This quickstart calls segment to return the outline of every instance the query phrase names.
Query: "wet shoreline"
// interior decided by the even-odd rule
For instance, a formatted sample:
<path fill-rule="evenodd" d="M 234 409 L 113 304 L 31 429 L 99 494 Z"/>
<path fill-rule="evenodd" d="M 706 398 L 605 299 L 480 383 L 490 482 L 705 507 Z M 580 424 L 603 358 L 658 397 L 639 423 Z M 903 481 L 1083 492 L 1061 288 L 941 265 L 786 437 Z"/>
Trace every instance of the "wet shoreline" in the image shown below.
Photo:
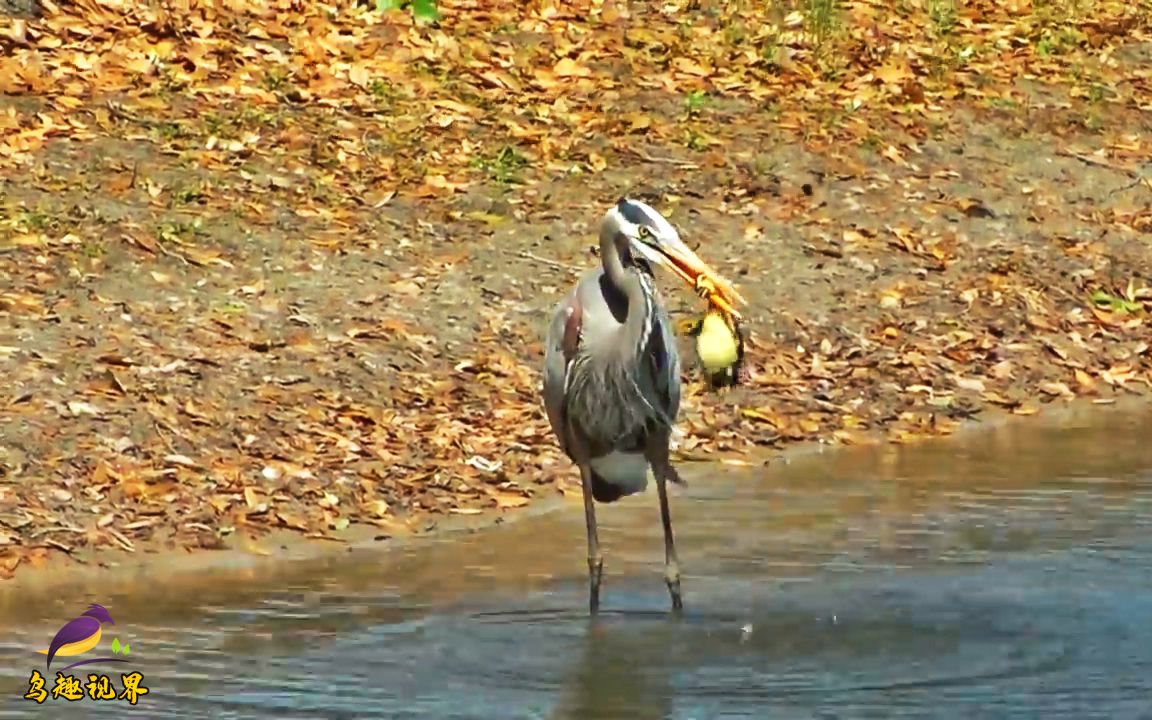
<path fill-rule="evenodd" d="M 1108 412 L 1085 406 L 1038 421 L 978 424 L 948 441 L 788 453 L 765 470 L 701 465 L 672 507 L 684 581 L 685 613 L 679 619 L 669 614 L 657 509 L 652 494 L 605 506 L 599 516 L 605 571 L 602 614 L 595 622 L 587 618 L 583 523 L 578 504 L 491 527 L 396 543 L 390 553 L 371 548 L 297 562 L 268 562 L 240 571 L 147 577 L 61 589 L 54 595 L 10 594 L 3 610 L 12 630 L 0 645 L 0 680 L 14 691 L 29 677 L 30 650 L 85 602 L 104 603 L 116 620 L 115 636 L 131 642 L 152 691 L 145 704 L 151 718 L 486 718 L 570 720 L 741 717 L 949 717 L 968 716 L 1073 718 L 1140 717 L 1149 691 L 1152 639 L 1146 620 L 1152 583 L 1152 450 L 1144 433 L 1152 408 Z M 123 705 L 86 705 L 84 717 L 112 717 Z M 28 703 L 13 699 L 5 706 L 27 716 Z"/>
<path fill-rule="evenodd" d="M 222 586 L 249 585 L 256 591 L 282 578 L 326 572 L 326 568 L 356 561 L 379 564 L 383 571 L 397 557 L 410 552 L 450 548 L 477 533 L 494 533 L 523 521 L 558 513 L 577 513 L 580 502 L 578 495 L 537 500 L 523 508 L 500 515 L 495 512 L 472 516 L 448 516 L 440 519 L 432 530 L 379 540 L 376 528 L 354 526 L 344 533 L 345 541 L 310 539 L 290 531 L 277 531 L 258 539 L 237 538 L 229 549 L 188 551 L 155 548 L 130 554 L 112 550 L 98 551 L 84 565 L 73 561 L 18 569 L 15 577 L 0 584 L 0 613 L 17 617 L 37 608 L 40 599 L 52 598 L 66 588 L 71 596 L 131 595 L 131 604 L 149 607 L 150 599 L 174 597 L 177 588 L 202 588 L 206 582 Z M 769 474 L 791 465 L 808 461 L 854 464 L 862 451 L 876 458 L 893 458 L 905 448 L 933 447 L 946 456 L 986 439 L 993 443 L 1002 435 L 1102 421 L 1117 422 L 1127 417 L 1146 414 L 1150 406 L 1141 398 L 1104 403 L 1077 401 L 1050 408 L 1037 416 L 1015 416 L 1005 413 L 966 422 L 951 436 L 933 437 L 916 444 L 874 443 L 851 446 L 814 443 L 797 444 L 753 458 L 717 457 L 706 462 L 681 460 L 692 493 L 705 479 L 696 466 L 728 464 L 734 473 L 766 468 Z M 673 513 L 681 502 L 693 502 L 673 487 Z M 579 547 L 573 549 L 573 557 L 582 557 Z"/>

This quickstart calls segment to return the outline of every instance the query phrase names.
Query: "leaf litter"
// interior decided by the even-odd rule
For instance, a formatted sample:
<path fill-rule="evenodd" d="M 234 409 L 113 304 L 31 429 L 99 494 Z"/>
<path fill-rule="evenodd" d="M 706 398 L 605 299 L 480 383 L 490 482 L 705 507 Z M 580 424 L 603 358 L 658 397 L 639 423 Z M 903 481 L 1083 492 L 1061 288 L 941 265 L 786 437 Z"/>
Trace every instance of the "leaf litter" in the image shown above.
<path fill-rule="evenodd" d="M 950 433 L 963 421 L 994 411 L 1033 415 L 1046 404 L 1147 393 L 1152 275 L 1146 241 L 1152 225 L 1147 106 L 1151 49 L 1147 14 L 1125 3 L 831 3 L 451 2 L 432 12 L 381 11 L 374 3 L 222 2 L 151 4 L 82 0 L 45 8 L 42 18 L 0 18 L 0 266 L 8 281 L 0 290 L 0 361 L 8 378 L 0 408 L 0 574 L 91 551 L 222 548 L 233 538 L 287 528 L 309 538 L 340 539 L 353 524 L 377 527 L 384 536 L 429 528 L 437 517 L 507 511 L 578 486 L 549 434 L 537 394 L 542 331 L 551 305 L 595 255 L 589 251 L 603 206 L 625 192 L 657 203 L 747 298 L 749 385 L 709 395 L 689 368 L 678 457 L 746 463 L 758 449 L 800 442 L 909 442 Z M 676 317 L 700 309 L 667 279 L 664 296 Z"/>

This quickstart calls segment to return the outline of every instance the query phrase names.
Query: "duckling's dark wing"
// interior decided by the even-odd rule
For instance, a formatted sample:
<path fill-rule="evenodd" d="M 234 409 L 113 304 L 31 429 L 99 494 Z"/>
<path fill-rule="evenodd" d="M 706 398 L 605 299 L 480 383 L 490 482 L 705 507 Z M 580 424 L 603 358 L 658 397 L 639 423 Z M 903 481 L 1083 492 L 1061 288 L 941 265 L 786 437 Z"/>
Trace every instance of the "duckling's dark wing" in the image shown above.
<path fill-rule="evenodd" d="M 732 325 L 737 342 L 737 359 L 733 369 L 733 384 L 738 385 L 745 384 L 749 378 L 748 372 L 744 364 L 746 335 L 744 333 L 739 323 L 734 320 Z"/>
<path fill-rule="evenodd" d="M 739 323 L 734 320 L 730 323 L 737 342 L 737 364 L 742 363 L 744 358 L 746 337 Z"/>

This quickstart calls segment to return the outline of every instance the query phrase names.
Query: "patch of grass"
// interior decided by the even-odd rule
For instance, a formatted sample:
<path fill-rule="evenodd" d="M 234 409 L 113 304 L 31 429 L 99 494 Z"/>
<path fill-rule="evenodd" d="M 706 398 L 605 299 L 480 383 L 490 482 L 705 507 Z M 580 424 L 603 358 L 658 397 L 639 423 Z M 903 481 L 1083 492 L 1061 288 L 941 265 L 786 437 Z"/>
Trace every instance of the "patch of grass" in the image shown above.
<path fill-rule="evenodd" d="M 688 41 L 693 37 L 695 29 L 692 23 L 687 20 L 682 20 L 677 27 L 677 33 L 680 41 Z"/>
<path fill-rule="evenodd" d="M 58 228 L 60 223 L 54 214 L 39 207 L 35 209 L 23 208 L 13 216 L 13 225 L 26 232 L 42 232 Z"/>
<path fill-rule="evenodd" d="M 752 170 L 757 176 L 764 177 L 768 177 L 776 175 L 780 168 L 780 164 L 767 154 L 757 154 L 753 160 L 752 165 Z"/>
<path fill-rule="evenodd" d="M 1034 44 L 1036 54 L 1041 57 L 1048 57 L 1068 54 L 1078 49 L 1084 41 L 1084 34 L 1075 27 L 1068 25 L 1062 25 L 1057 27 L 1044 27 L 1036 38 Z"/>
<path fill-rule="evenodd" d="M 378 12 L 386 12 L 394 10 L 409 10 L 417 20 L 433 22 L 439 19 L 439 12 L 435 0 L 374 0 L 375 7 Z"/>
<path fill-rule="evenodd" d="M 493 153 L 476 157 L 473 161 L 473 166 L 487 173 L 491 179 L 502 185 L 523 183 L 519 172 L 528 165 L 528 160 L 512 146 L 506 144 Z"/>
<path fill-rule="evenodd" d="M 236 118 L 236 123 L 240 129 L 250 129 L 257 132 L 263 132 L 282 129 L 285 125 L 285 112 L 280 109 L 271 110 L 260 106 L 246 106 L 241 109 Z"/>
<path fill-rule="evenodd" d="M 837 107 L 829 106 L 816 111 L 815 116 L 818 121 L 819 127 L 829 133 L 834 133 L 844 127 L 852 111 L 847 107 Z"/>
<path fill-rule="evenodd" d="M 1080 116 L 1073 121 L 1073 125 L 1078 125 L 1084 130 L 1091 133 L 1097 133 L 1101 131 L 1105 124 L 1102 109 L 1099 105 L 1088 105 Z"/>
<path fill-rule="evenodd" d="M 190 221 L 183 221 L 161 222 L 157 234 L 161 240 L 181 244 L 192 238 L 201 237 L 207 235 L 202 227 L 200 219 L 196 218 Z"/>
<path fill-rule="evenodd" d="M 1138 296 L 1132 280 L 1124 290 L 1117 292 L 1110 292 L 1102 288 L 1097 289 L 1089 298 L 1093 306 L 1116 313 L 1136 313 L 1143 310 L 1143 304 Z"/>
<path fill-rule="evenodd" d="M 957 22 L 957 13 L 955 0 L 928 0 L 928 14 L 936 37 L 943 37 L 949 35 L 955 27 Z"/>
<path fill-rule="evenodd" d="M 773 25 L 771 31 L 766 34 L 760 39 L 758 49 L 760 57 L 771 65 L 777 65 L 780 60 L 780 53 L 781 47 L 779 39 L 780 37 L 780 31 L 779 26 Z"/>
<path fill-rule="evenodd" d="M 801 9 L 804 16 L 806 30 L 812 35 L 815 46 L 819 52 L 826 48 L 828 41 L 834 34 L 839 26 L 839 0 L 803 0 Z"/>
<path fill-rule="evenodd" d="M 182 205 L 199 203 L 207 199 L 210 193 L 210 188 L 205 182 L 199 182 L 174 188 L 171 193 L 171 199 L 170 206 Z"/>
<path fill-rule="evenodd" d="M 746 26 L 741 22 L 733 22 L 725 26 L 723 32 L 723 39 L 726 44 L 732 46 L 738 46 L 742 45 L 747 41 L 749 33 Z"/>
<path fill-rule="evenodd" d="M 220 139 L 237 139 L 245 129 L 257 132 L 264 132 L 281 129 L 284 125 L 285 113 L 281 110 L 269 110 L 262 107 L 245 106 L 235 112 L 223 111 L 209 111 L 198 117 L 199 122 L 188 129 L 189 134 L 194 131 L 203 137 L 215 136 Z"/>
<path fill-rule="evenodd" d="M 222 115 L 213 111 L 208 111 L 200 118 L 204 129 L 208 135 L 220 137 L 227 137 L 231 131 L 232 125 L 230 121 Z"/>
<path fill-rule="evenodd" d="M 397 96 L 395 88 L 392 83 L 385 79 L 377 78 L 372 80 L 369 87 L 369 91 L 377 103 L 388 106 L 393 104 Z"/>
<path fill-rule="evenodd" d="M 1079 17 L 1083 9 L 1083 0 L 1032 0 L 1032 9 L 1034 14 L 1045 20 L 1068 21 Z"/>
<path fill-rule="evenodd" d="M 262 87 L 271 92 L 278 92 L 284 89 L 289 79 L 288 73 L 282 69 L 274 66 L 269 68 L 261 80 Z"/>
<path fill-rule="evenodd" d="M 950 123 L 944 120 L 931 120 L 926 122 L 926 127 L 930 136 L 937 141 L 944 141 L 952 131 Z"/>
<path fill-rule="evenodd" d="M 684 143 L 687 148 L 694 151 L 702 151 L 706 149 L 708 145 L 707 139 L 700 133 L 693 129 L 687 128 L 684 134 Z"/>
<path fill-rule="evenodd" d="M 990 108 L 998 110 L 1007 110 L 1012 111 L 1020 108 L 1020 103 L 1013 98 L 1001 97 L 991 97 L 986 99 L 986 103 Z"/>
<path fill-rule="evenodd" d="M 189 83 L 178 77 L 174 71 L 166 64 L 157 64 L 157 72 L 160 77 L 160 88 L 162 92 L 169 93 L 179 93 L 184 91 Z"/>
<path fill-rule="evenodd" d="M 183 123 L 163 120 L 153 123 L 152 128 L 153 132 L 159 140 L 166 142 L 170 142 L 188 137 L 189 133 Z"/>
<path fill-rule="evenodd" d="M 688 94 L 685 99 L 685 106 L 686 112 L 689 117 L 697 117 L 705 107 L 711 102 L 705 91 L 697 90 Z"/>
<path fill-rule="evenodd" d="M 237 300 L 226 300 L 228 301 L 215 302 L 211 304 L 210 311 L 212 314 L 233 316 L 234 315 L 241 315 L 246 313 L 250 310 L 245 303 Z"/>
<path fill-rule="evenodd" d="M 772 98 L 766 98 L 758 104 L 758 111 L 762 122 L 773 125 L 779 122 L 782 112 L 782 106 Z"/>
<path fill-rule="evenodd" d="M 444 65 L 439 63 L 435 63 L 424 58 L 418 58 L 413 60 L 409 63 L 409 67 L 412 72 L 419 75 L 432 78 L 443 83 L 449 79 L 449 69 Z"/>
<path fill-rule="evenodd" d="M 323 176 L 313 176 L 310 181 L 309 186 L 309 196 L 311 200 L 318 203 L 328 205 L 334 205 L 339 204 L 333 187 L 330 178 Z"/>
<path fill-rule="evenodd" d="M 884 139 L 877 133 L 873 131 L 868 131 L 860 141 L 860 147 L 870 152 L 879 153 L 884 146 Z"/>

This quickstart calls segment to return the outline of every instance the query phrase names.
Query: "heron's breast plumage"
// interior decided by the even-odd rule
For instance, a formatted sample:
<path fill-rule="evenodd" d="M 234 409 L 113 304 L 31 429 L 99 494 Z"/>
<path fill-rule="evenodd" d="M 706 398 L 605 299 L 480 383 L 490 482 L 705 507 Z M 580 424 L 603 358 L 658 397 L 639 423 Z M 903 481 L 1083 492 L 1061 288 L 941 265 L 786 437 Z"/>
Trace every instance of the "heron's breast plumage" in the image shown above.
<path fill-rule="evenodd" d="M 633 360 L 621 360 L 612 353 L 591 352 L 586 345 L 580 348 L 569 372 L 567 400 L 569 418 L 580 421 L 582 432 L 597 444 L 630 451 L 642 450 L 645 438 L 656 428 L 671 427 L 678 413 L 678 393 L 675 401 L 669 396 L 667 384 L 673 373 L 678 384 L 678 363 L 673 346 L 666 349 L 663 328 L 654 327 L 643 354 Z"/>

